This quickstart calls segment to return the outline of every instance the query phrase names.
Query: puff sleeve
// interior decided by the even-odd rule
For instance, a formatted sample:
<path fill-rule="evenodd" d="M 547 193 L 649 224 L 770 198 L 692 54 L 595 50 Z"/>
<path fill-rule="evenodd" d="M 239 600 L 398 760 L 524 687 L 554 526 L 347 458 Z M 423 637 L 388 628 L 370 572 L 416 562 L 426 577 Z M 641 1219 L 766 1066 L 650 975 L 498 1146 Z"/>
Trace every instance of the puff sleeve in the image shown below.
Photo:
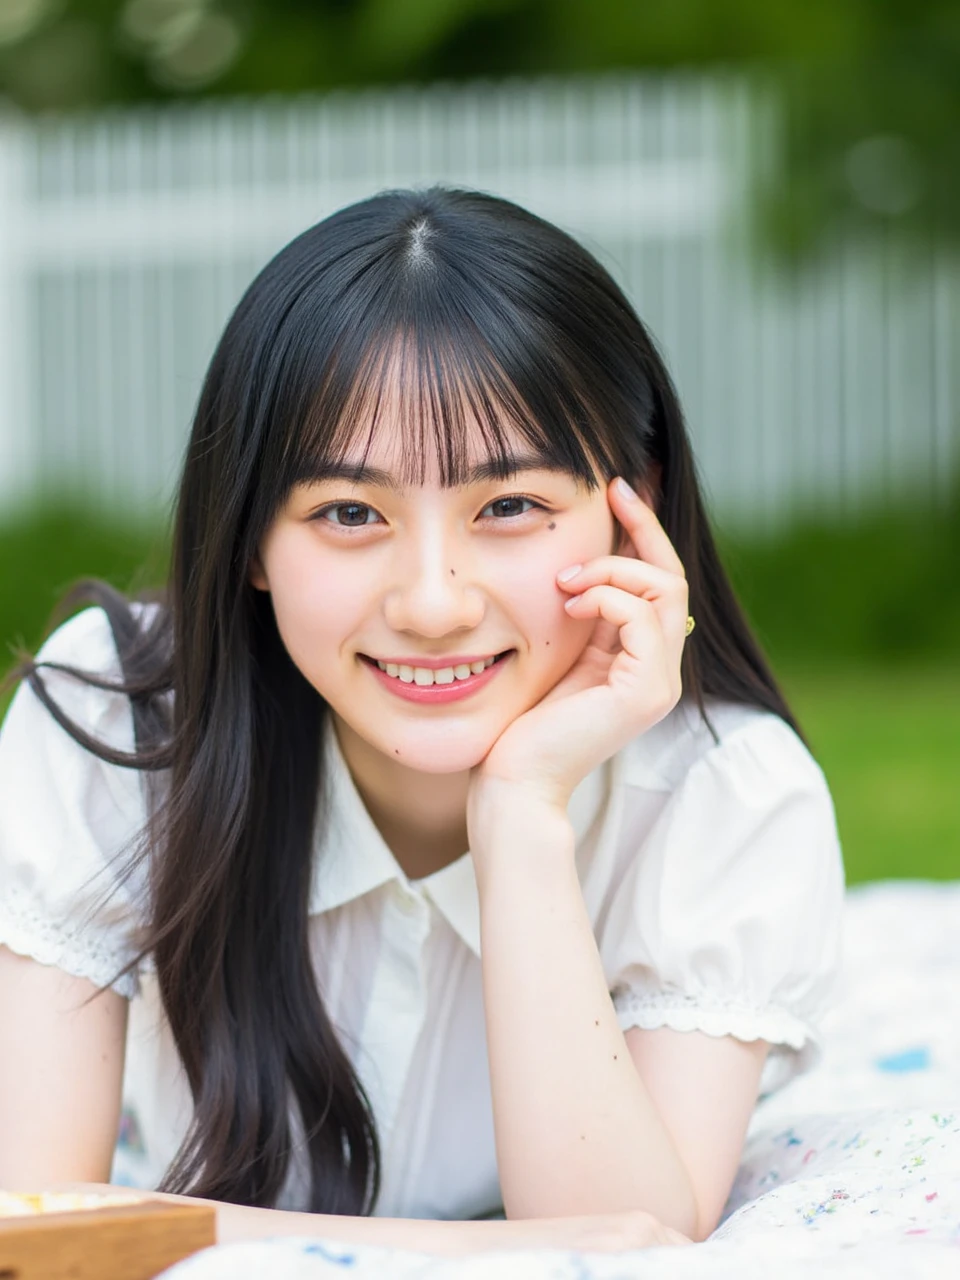
<path fill-rule="evenodd" d="M 142 901 L 136 876 L 121 877 L 124 858 L 144 825 L 145 811 L 138 772 L 106 763 L 82 747 L 57 723 L 25 682 L 16 692 L 0 731 L 0 941 L 16 952 L 132 997 L 139 990 L 136 972 L 115 976 L 136 955 L 140 917 L 136 904 Z M 127 697 L 93 687 L 65 674 L 43 668 L 40 674 L 49 693 L 71 719 L 96 738 L 124 751 L 133 750 L 133 725 Z M 87 609 L 56 630 L 41 650 L 37 660 L 60 662 L 116 679 L 119 674 L 117 653 L 108 621 L 102 609 Z"/>
<path fill-rule="evenodd" d="M 823 774 L 797 735 L 779 717 L 763 714 L 751 718 L 695 760 L 661 809 L 617 889 L 598 943 L 621 1028 L 673 1028 L 747 1040 L 762 1039 L 773 1045 L 764 1069 L 760 1092 L 769 1093 L 817 1062 L 821 1051 L 819 1025 L 827 1008 L 840 961 L 844 884 L 843 867 L 832 802 Z M 623 818 L 629 826 L 629 796 Z"/>

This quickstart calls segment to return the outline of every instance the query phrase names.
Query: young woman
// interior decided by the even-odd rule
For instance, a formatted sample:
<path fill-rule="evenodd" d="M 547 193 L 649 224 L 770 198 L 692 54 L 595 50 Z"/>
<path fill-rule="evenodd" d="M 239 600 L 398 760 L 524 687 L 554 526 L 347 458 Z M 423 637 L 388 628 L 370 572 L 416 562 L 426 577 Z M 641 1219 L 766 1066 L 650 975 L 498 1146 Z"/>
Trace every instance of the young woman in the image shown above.
<path fill-rule="evenodd" d="M 511 204 L 482 194 L 440 189 L 383 194 L 337 213 L 296 239 L 260 272 L 227 325 L 202 389 L 179 490 L 169 591 L 162 603 L 129 603 L 101 585 L 24 670 L 0 742 L 0 1185 L 115 1180 L 218 1201 L 221 1238 L 286 1231 L 450 1252 L 531 1244 L 610 1249 L 705 1238 L 720 1220 L 755 1101 L 812 1064 L 837 954 L 844 878 L 829 793 L 737 605 L 711 538 L 676 395 L 648 334 L 609 275 L 570 237 Z"/>

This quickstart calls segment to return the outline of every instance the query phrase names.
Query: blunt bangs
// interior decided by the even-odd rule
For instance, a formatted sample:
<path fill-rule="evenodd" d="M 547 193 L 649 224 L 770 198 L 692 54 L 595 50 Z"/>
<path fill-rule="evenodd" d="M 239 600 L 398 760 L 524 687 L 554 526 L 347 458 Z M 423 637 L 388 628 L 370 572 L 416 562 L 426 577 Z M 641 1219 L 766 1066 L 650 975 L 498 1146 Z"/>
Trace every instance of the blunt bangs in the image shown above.
<path fill-rule="evenodd" d="M 468 483 L 470 469 L 480 461 L 488 461 L 491 477 L 506 479 L 515 474 L 514 460 L 519 450 L 547 469 L 565 472 L 590 489 L 598 488 L 597 471 L 613 473 L 600 432 L 590 430 L 590 414 L 555 377 L 538 389 L 524 379 L 522 367 L 512 378 L 474 330 L 452 327 L 445 333 L 401 333 L 384 346 L 382 332 L 352 359 L 334 359 L 304 425 L 291 442 L 285 488 L 324 475 L 326 467 L 365 463 L 375 440 L 385 431 L 394 447 L 396 481 L 402 488 L 424 485 L 430 454 L 436 459 L 442 488 L 456 488 Z M 535 366 L 540 352 L 525 352 Z M 527 446 L 518 450 L 516 436 Z"/>
<path fill-rule="evenodd" d="M 471 239 L 459 223 L 434 210 L 403 216 L 404 209 L 385 210 L 391 198 L 379 196 L 376 220 L 366 237 L 339 224 L 340 214 L 316 226 L 281 253 L 285 278 L 306 281 L 289 300 L 270 344 L 271 390 L 256 484 L 271 493 L 273 511 L 259 510 L 267 521 L 295 485 L 323 474 L 326 468 L 365 460 L 378 434 L 386 429 L 394 443 L 395 473 L 403 487 L 423 484 L 432 454 L 444 488 L 461 487 L 475 462 L 486 459 L 503 479 L 512 474 L 517 437 L 549 469 L 564 471 L 590 489 L 626 469 L 636 477 L 645 469 L 650 428 L 650 392 L 632 350 L 629 375 L 583 314 L 576 294 L 582 283 L 558 253 L 538 256 L 515 227 L 485 227 Z M 332 257 L 328 240 L 350 230 L 345 253 Z M 499 230 L 504 260 L 492 266 L 490 236 Z M 487 459 L 476 456 L 478 434 Z"/>

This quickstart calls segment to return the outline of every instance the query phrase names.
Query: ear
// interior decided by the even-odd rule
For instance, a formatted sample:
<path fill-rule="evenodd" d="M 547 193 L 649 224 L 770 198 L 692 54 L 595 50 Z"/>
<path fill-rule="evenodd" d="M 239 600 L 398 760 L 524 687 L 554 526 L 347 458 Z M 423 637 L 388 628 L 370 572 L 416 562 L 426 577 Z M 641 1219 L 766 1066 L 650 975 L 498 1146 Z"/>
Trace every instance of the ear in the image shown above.
<path fill-rule="evenodd" d="M 259 554 L 255 554 L 250 563 L 248 570 L 248 580 L 253 587 L 259 590 L 267 592 L 270 590 L 268 580 L 260 558 Z"/>

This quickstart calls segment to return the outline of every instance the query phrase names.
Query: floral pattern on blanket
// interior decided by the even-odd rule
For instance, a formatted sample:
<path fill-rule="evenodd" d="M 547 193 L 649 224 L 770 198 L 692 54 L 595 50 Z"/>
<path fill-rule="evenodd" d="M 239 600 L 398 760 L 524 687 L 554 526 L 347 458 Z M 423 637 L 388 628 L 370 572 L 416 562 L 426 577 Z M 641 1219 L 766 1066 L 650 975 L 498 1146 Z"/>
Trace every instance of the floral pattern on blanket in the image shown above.
<path fill-rule="evenodd" d="M 857 1224 L 857 1239 L 873 1234 L 921 1236 L 960 1246 L 960 1109 L 954 1112 L 868 1112 L 846 1117 L 811 1115 L 779 1131 L 762 1133 L 750 1146 L 741 1165 L 727 1208 L 728 1215 L 711 1240 L 730 1239 L 754 1227 L 802 1224 L 815 1231 L 834 1230 L 840 1217 Z M 955 1262 L 960 1275 L 960 1255 Z"/>

